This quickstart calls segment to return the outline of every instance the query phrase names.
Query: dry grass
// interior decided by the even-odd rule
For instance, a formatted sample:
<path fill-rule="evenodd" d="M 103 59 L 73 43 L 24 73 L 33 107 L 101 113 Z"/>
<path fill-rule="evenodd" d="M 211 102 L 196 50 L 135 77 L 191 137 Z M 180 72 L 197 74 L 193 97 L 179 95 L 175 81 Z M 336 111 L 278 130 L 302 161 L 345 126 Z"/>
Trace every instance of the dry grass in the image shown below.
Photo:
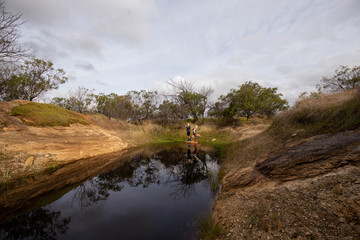
<path fill-rule="evenodd" d="M 326 133 L 332 133 L 340 131 L 351 130 L 356 129 L 360 127 L 360 90 L 351 90 L 332 94 L 320 95 L 315 98 L 307 98 L 299 101 L 288 111 L 281 113 L 275 118 L 271 128 L 272 128 L 273 133 L 281 135 L 283 137 L 287 138 L 299 132 L 299 137 L 303 137 Z"/>
<path fill-rule="evenodd" d="M 248 138 L 232 145 L 228 150 L 228 153 L 222 167 L 225 173 L 228 173 L 231 169 L 244 168 L 254 165 L 256 160 L 264 158 L 267 154 L 282 147 L 282 142 L 274 135 L 267 131 L 256 135 L 250 138 Z"/>
<path fill-rule="evenodd" d="M 227 131 L 229 135 L 229 139 L 234 142 L 244 140 L 255 136 L 265 131 L 270 125 L 271 124 L 266 122 L 264 123 L 263 123 L 255 125 L 252 124 L 240 126 L 234 128 L 230 127 L 227 127 L 223 130 L 226 130 Z"/>
<path fill-rule="evenodd" d="M 305 98 L 300 100 L 296 102 L 294 106 L 289 112 L 296 111 L 298 111 L 305 108 L 313 108 L 317 109 L 318 108 L 323 109 L 329 107 L 343 104 L 343 103 L 352 99 L 358 94 L 359 94 L 357 90 L 349 90 L 347 91 L 329 94 L 326 94 L 318 95 L 318 97 L 310 98 Z"/>

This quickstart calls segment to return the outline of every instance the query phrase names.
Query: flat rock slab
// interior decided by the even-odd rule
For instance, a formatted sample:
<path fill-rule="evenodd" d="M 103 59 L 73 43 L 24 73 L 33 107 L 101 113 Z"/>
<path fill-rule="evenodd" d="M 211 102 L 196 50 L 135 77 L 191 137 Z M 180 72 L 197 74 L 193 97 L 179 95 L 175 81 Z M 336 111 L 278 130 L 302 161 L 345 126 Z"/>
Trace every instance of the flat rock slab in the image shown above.
<path fill-rule="evenodd" d="M 313 177 L 330 171 L 333 169 L 349 164 L 358 164 L 360 160 L 360 153 L 354 150 L 358 149 L 360 144 L 360 132 L 344 132 L 331 135 L 323 135 L 313 140 L 296 146 L 274 155 L 259 163 L 255 166 L 255 170 L 270 178 L 275 178 L 283 180 L 290 180 L 300 178 Z"/>
<path fill-rule="evenodd" d="M 269 182 L 269 180 L 284 181 L 289 181 L 299 179 L 304 179 L 318 176 L 330 172 L 346 165 L 360 165 L 360 151 L 358 150 L 360 146 L 360 131 L 350 131 L 338 133 L 331 135 L 322 135 L 313 139 L 309 139 L 305 142 L 278 152 L 273 153 L 258 163 L 252 168 L 236 169 L 227 174 L 224 178 L 223 187 L 225 191 L 234 188 L 250 187 L 260 182 Z"/>

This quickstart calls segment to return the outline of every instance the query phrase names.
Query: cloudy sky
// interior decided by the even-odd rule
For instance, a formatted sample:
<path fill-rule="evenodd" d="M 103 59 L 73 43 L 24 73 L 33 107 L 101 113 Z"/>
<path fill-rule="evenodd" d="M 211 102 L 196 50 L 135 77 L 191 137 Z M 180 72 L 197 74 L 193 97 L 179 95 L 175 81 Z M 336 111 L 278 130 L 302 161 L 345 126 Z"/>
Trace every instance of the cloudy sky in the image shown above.
<path fill-rule="evenodd" d="M 71 80 L 47 96 L 65 96 L 69 90 L 81 85 L 96 92 L 124 94 L 128 91 L 141 89 L 166 91 L 168 87 L 166 83 L 170 78 L 180 77 L 194 82 L 199 86 L 211 86 L 215 89 L 214 99 L 247 81 L 254 81 L 266 87 L 278 87 L 279 91 L 292 103 L 296 100 L 301 91 L 315 91 L 315 86 L 324 75 L 331 75 L 339 65 L 360 65 L 360 0 L 188 0 L 30 0 L 5 0 L 7 10 L 22 13 L 26 23 L 21 27 L 22 41 L 30 43 L 38 58 L 54 61 L 55 65 L 65 70 Z"/>

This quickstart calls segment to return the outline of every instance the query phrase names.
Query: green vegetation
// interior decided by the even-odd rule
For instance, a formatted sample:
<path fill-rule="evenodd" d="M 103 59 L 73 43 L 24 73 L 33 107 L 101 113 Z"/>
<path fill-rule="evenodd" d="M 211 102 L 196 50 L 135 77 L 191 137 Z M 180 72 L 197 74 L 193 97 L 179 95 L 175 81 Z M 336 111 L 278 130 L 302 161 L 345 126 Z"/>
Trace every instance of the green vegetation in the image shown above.
<path fill-rule="evenodd" d="M 209 111 L 209 115 L 210 115 L 223 120 L 225 124 L 230 124 L 237 121 L 241 117 L 246 117 L 247 120 L 255 114 L 261 114 L 269 116 L 273 115 L 279 111 L 286 109 L 288 106 L 287 100 L 281 98 L 282 94 L 276 93 L 278 88 L 265 88 L 256 83 L 250 81 L 243 84 L 237 89 L 231 89 L 228 94 L 219 98 L 220 101 L 216 103 Z"/>
<path fill-rule="evenodd" d="M 11 174 L 9 169 L 7 168 L 5 168 L 3 174 L 3 178 L 11 178 Z"/>
<path fill-rule="evenodd" d="M 198 228 L 198 237 L 203 240 L 209 240 L 214 239 L 226 233 L 225 232 L 225 231 L 221 226 L 217 225 L 213 225 L 210 217 L 204 217 L 198 216 L 197 226 Z"/>
<path fill-rule="evenodd" d="M 31 59 L 26 61 L 21 65 L 13 65 L 12 68 L 2 69 L 1 68 L 1 72 L 7 72 L 7 74 L 1 74 L 0 79 L 0 84 L 1 88 L 0 93 L 0 98 L 6 101 L 10 101 L 16 99 L 23 99 L 31 101 L 47 91 L 58 88 L 60 84 L 64 84 L 68 80 L 65 76 L 65 72 L 61 69 L 54 69 L 52 62 L 39 59 L 35 58 L 29 58 Z"/>
<path fill-rule="evenodd" d="M 217 175 L 219 181 L 223 181 L 222 180 L 225 175 L 225 172 L 223 168 L 221 167 L 218 172 Z"/>
<path fill-rule="evenodd" d="M 169 125 L 161 125 L 155 124 L 145 123 L 141 126 L 143 131 L 151 136 L 154 143 L 177 142 L 185 142 L 187 139 L 185 127 L 187 125 L 184 123 L 180 123 Z M 219 149 L 224 153 L 226 145 L 231 144 L 229 139 L 228 134 L 225 130 L 219 130 L 215 124 L 206 123 L 204 124 L 200 124 L 198 129 L 198 133 L 202 136 L 198 138 L 199 143 L 210 143 Z"/>
<path fill-rule="evenodd" d="M 86 125 L 90 122 L 84 118 L 79 114 L 59 107 L 54 105 L 47 104 L 33 103 L 27 103 L 29 104 L 20 105 L 13 108 L 10 115 L 14 116 L 18 116 L 25 124 L 33 126 L 68 126 L 71 124 L 78 123 Z"/>
<path fill-rule="evenodd" d="M 207 171 L 206 175 L 207 175 L 210 185 L 211 190 L 215 192 L 219 190 L 220 188 L 220 181 L 218 177 L 218 175 L 213 174 L 211 171 Z"/>

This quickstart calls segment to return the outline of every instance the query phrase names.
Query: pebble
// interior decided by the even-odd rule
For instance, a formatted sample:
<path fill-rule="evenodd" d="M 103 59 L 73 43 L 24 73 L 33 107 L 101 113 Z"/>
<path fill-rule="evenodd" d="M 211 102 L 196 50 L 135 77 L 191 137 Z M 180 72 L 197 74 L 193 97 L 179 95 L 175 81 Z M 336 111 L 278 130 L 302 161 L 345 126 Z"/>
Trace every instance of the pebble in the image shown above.
<path fill-rule="evenodd" d="M 28 166 L 32 166 L 34 163 L 34 158 L 35 160 L 34 156 L 31 156 L 27 158 L 25 162 L 25 165 Z"/>

